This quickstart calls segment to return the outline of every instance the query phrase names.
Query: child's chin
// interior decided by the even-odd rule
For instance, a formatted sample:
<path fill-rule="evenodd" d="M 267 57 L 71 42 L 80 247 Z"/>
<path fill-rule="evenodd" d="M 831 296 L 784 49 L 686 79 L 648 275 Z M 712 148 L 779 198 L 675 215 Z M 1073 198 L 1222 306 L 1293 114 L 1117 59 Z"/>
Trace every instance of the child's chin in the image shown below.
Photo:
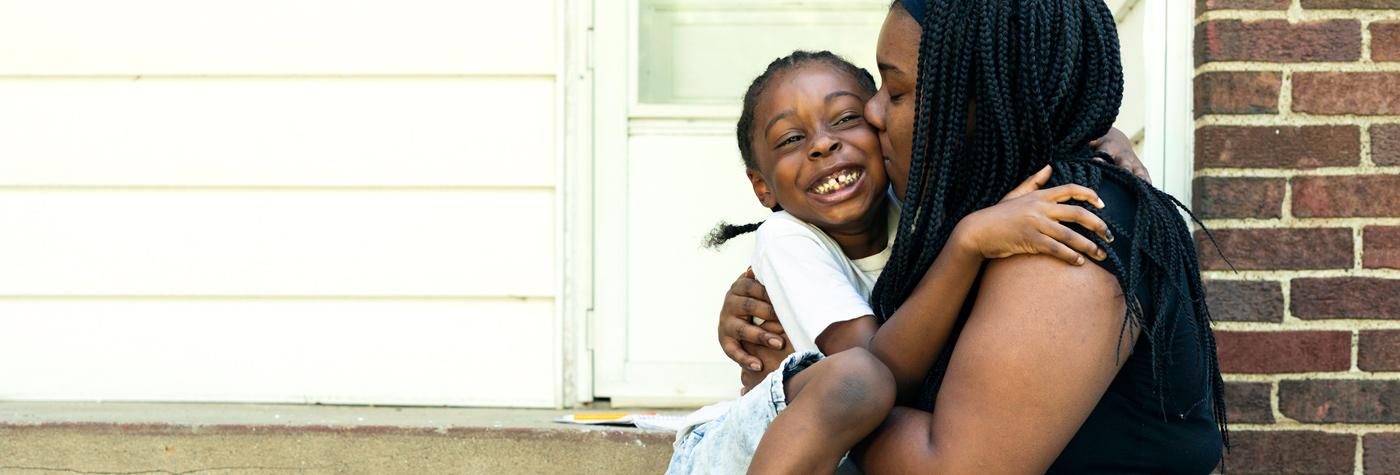
<path fill-rule="evenodd" d="M 819 212 L 825 222 L 833 226 L 842 226 L 862 223 L 876 211 L 874 205 L 876 201 L 873 196 L 858 196 L 824 207 Z"/>

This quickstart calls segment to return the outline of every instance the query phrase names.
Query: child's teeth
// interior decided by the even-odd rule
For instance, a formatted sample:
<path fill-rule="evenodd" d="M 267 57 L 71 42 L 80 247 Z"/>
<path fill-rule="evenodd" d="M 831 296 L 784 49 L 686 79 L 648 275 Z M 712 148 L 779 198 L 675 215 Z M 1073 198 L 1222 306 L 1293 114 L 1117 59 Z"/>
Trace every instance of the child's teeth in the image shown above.
<path fill-rule="evenodd" d="M 819 194 L 827 194 L 842 188 L 854 182 L 860 175 L 859 170 L 846 170 L 835 174 L 831 176 L 824 182 L 813 188 L 813 191 Z"/>

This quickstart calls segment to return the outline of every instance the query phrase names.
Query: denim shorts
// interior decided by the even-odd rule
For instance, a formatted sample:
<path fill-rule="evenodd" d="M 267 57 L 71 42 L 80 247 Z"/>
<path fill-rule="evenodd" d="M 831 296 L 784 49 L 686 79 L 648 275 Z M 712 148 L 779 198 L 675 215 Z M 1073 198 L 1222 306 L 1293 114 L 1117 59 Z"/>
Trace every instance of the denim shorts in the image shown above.
<path fill-rule="evenodd" d="M 822 359 L 820 352 L 802 352 L 789 355 L 776 370 L 770 373 L 756 386 L 729 406 L 725 413 L 713 420 L 684 428 L 678 432 L 667 475 L 704 474 L 741 474 L 747 471 L 757 447 L 767 428 L 786 407 L 785 383 L 787 379 Z M 844 458 L 838 473 L 848 473 L 855 466 Z"/>

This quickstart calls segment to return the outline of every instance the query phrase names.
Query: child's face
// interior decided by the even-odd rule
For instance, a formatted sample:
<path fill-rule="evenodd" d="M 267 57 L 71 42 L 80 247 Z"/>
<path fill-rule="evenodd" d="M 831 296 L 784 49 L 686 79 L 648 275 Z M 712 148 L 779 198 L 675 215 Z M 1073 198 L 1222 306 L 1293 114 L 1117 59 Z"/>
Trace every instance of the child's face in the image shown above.
<path fill-rule="evenodd" d="M 868 95 L 855 79 L 832 66 L 821 62 L 813 62 L 772 77 L 755 109 L 753 148 L 759 171 L 750 170 L 749 175 L 757 196 L 766 208 L 777 204 L 796 217 L 828 231 L 862 232 L 882 210 L 877 205 L 883 202 L 887 185 L 878 136 L 863 116 Z"/>

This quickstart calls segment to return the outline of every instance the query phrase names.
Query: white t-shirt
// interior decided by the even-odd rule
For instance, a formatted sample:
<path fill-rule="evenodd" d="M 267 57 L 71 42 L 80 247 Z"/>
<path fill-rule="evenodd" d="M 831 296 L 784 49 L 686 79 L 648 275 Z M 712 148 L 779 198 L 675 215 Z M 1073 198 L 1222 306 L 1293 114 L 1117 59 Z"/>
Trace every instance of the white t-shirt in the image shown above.
<path fill-rule="evenodd" d="M 756 279 L 765 286 L 773 308 L 796 352 L 819 351 L 814 340 L 830 325 L 874 314 L 868 300 L 875 283 L 890 257 L 899 217 L 898 203 L 890 197 L 887 201 L 887 219 L 888 241 L 884 250 L 874 255 L 859 259 L 851 259 L 844 254 L 838 243 L 820 229 L 782 211 L 773 213 L 756 231 L 756 244 L 751 263 Z"/>

